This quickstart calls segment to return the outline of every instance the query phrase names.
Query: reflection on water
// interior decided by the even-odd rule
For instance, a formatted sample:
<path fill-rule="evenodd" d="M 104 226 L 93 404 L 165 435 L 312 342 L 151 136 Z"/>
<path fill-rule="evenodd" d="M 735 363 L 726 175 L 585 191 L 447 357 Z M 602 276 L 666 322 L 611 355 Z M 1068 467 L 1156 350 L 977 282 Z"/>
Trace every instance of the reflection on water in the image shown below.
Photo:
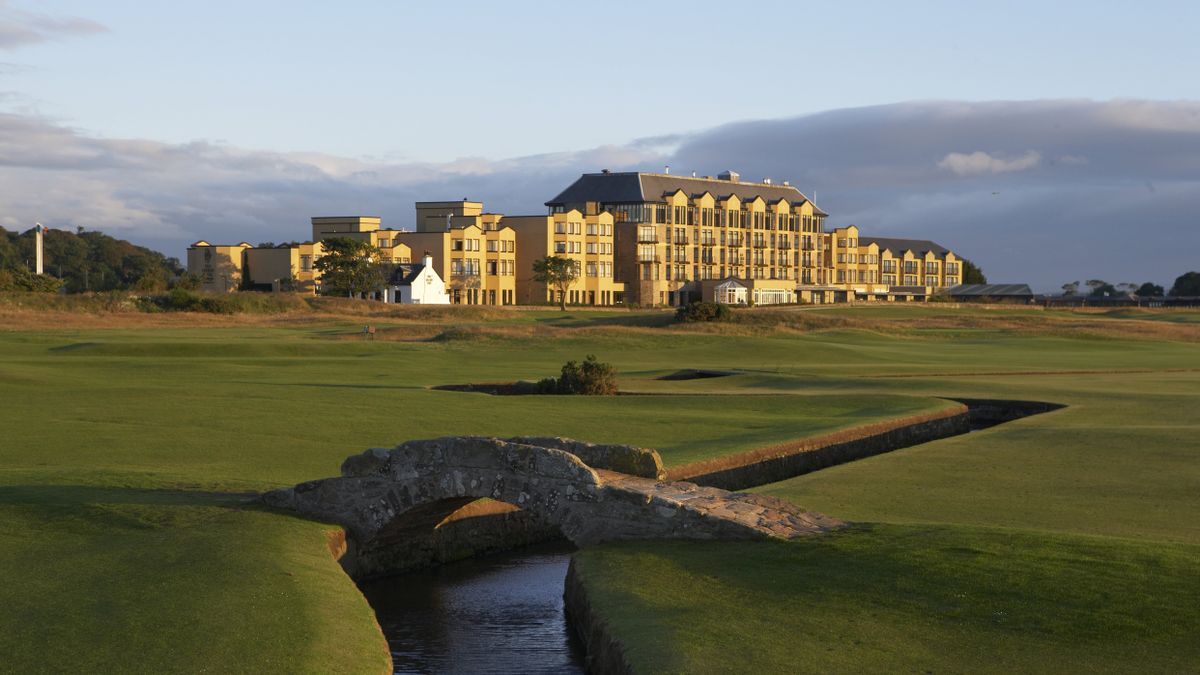
<path fill-rule="evenodd" d="M 448 564 L 428 571 L 401 575 L 362 584 L 362 591 L 376 612 L 378 620 L 389 643 L 396 673 L 583 673 L 581 649 L 567 627 L 563 607 L 564 581 L 572 547 L 566 542 L 537 545 L 516 551 Z"/>

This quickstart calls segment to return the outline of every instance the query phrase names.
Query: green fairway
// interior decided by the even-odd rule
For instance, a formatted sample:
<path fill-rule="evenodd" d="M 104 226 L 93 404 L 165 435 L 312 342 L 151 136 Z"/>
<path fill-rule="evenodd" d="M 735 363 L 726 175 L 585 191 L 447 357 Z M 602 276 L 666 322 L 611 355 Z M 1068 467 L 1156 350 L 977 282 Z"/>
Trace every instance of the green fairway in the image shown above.
<path fill-rule="evenodd" d="M 0 332 L 0 423 L 6 440 L 0 447 L 0 573 L 13 582 L 0 587 L 0 648 L 23 673 L 66 669 L 160 672 L 184 661 L 198 668 L 285 672 L 380 671 L 387 658 L 369 609 L 324 546 L 324 526 L 250 509 L 234 491 L 260 490 L 336 474 L 342 459 L 365 448 L 448 434 L 547 434 L 658 447 L 669 466 L 942 407 L 940 399 L 892 394 L 797 396 L 791 394 L 582 397 L 503 397 L 428 390 L 436 384 L 541 377 L 555 373 L 564 360 L 593 352 L 615 361 L 634 386 L 664 366 L 686 367 L 697 353 L 664 335 L 567 336 L 529 341 L 504 337 L 415 343 L 344 339 L 359 327 L 335 323 L 296 327 Z M 71 653 L 46 652 L 47 639 L 74 643 Z M 559 312 L 518 314 L 521 322 L 558 318 Z M 596 318 L 583 312 L 563 320 L 587 322 Z M 747 353 L 740 363 L 761 366 Z"/>
<path fill-rule="evenodd" d="M 381 321 L 381 340 L 364 341 L 357 321 L 321 320 L 254 326 L 99 328 L 0 332 L 0 575 L 0 652 L 12 670 L 379 672 L 387 656 L 369 609 L 327 551 L 324 526 L 250 508 L 239 494 L 334 474 L 343 458 L 364 448 L 447 434 L 551 434 L 658 448 L 669 467 L 936 408 L 955 396 L 1045 400 L 1068 405 L 1063 410 L 819 472 L 761 489 L 817 511 L 875 525 L 827 540 L 786 545 L 646 544 L 603 547 L 585 552 L 590 589 L 642 611 L 612 610 L 612 629 L 632 647 L 636 664 L 686 671 L 744 669 L 748 652 L 762 653 L 762 671 L 776 670 L 799 645 L 794 635 L 820 624 L 839 647 L 809 670 L 882 669 L 889 661 L 952 670 L 987 670 L 986 653 L 999 653 L 994 669 L 1088 669 L 1103 662 L 1087 646 L 1132 643 L 1149 668 L 1169 669 L 1187 655 L 1177 632 L 1200 624 L 1177 600 L 1181 588 L 1200 586 L 1195 560 L 1200 556 L 1200 421 L 1200 348 L 1188 319 L 1170 319 L 1171 339 L 1152 339 L 1140 317 L 1044 316 L 1009 309 L 1020 320 L 975 324 L 984 311 L 937 308 L 839 308 L 808 312 L 845 325 L 803 330 L 735 325 L 727 329 L 662 327 L 664 313 L 530 311 L 473 317 L 457 326 Z M 537 379 L 590 352 L 618 367 L 622 391 L 652 394 L 611 397 L 507 397 L 429 390 L 430 385 Z M 950 601 L 952 590 L 977 588 L 1017 622 L 990 622 L 984 608 Z M 729 377 L 675 381 L 657 378 L 689 367 L 733 372 Z M 770 579 L 830 576 L 832 586 L 787 583 L 771 594 Z M 853 322 L 908 321 L 896 336 Z M 679 661 L 638 651 L 641 639 Z M 947 640 L 965 656 L 934 653 Z M 1108 614 L 1083 619 L 1105 598 Z M 69 639 L 69 652 L 43 648 Z M 439 339 L 403 340 L 408 331 Z M 1165 607 L 1158 620 L 1145 607 Z M 866 585 L 858 570 L 875 570 Z"/>

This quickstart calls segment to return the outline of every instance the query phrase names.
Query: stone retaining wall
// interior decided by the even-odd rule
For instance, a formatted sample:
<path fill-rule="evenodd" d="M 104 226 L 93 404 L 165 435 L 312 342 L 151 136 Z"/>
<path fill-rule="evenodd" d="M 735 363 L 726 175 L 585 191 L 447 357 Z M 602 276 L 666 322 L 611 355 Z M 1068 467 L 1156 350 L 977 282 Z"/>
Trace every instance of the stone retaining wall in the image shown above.
<path fill-rule="evenodd" d="M 625 675 L 634 672 L 627 660 L 623 645 L 612 636 L 606 623 L 592 609 L 587 596 L 585 585 L 580 575 L 574 555 L 572 557 L 565 580 L 564 591 L 564 605 L 568 624 L 583 643 L 585 654 L 585 665 L 587 672 L 596 675 Z"/>
<path fill-rule="evenodd" d="M 730 490 L 740 490 L 776 482 L 831 466 L 967 432 L 970 428 L 969 410 L 965 404 L 944 411 L 876 424 L 790 444 L 786 444 L 723 459 L 714 467 L 698 464 L 693 468 L 685 467 L 669 472 L 670 478 Z"/>

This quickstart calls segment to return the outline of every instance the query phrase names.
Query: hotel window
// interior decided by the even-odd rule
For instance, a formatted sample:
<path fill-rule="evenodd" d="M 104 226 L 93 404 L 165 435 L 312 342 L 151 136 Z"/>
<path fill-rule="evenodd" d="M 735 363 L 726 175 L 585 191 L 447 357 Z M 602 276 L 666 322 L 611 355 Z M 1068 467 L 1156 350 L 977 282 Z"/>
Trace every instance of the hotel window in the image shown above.
<path fill-rule="evenodd" d="M 487 240 L 487 252 L 498 252 L 500 243 L 496 240 Z"/>
<path fill-rule="evenodd" d="M 588 263 L 586 266 L 586 275 L 589 277 L 597 277 L 597 267 L 595 263 Z"/>
<path fill-rule="evenodd" d="M 563 241 L 555 241 L 554 244 L 554 253 L 567 253 L 567 242 Z"/>
<path fill-rule="evenodd" d="M 463 276 L 463 263 L 462 259 L 452 259 L 451 264 L 451 276 Z"/>
<path fill-rule="evenodd" d="M 300 258 L 300 267 L 302 271 L 311 271 L 312 265 L 312 260 L 311 256 L 307 255 L 301 255 Z"/>
<path fill-rule="evenodd" d="M 555 234 L 567 234 L 567 224 L 564 222 L 556 222 L 554 228 Z"/>
<path fill-rule="evenodd" d="M 380 239 L 379 242 L 378 246 L 381 248 L 386 248 L 390 247 L 390 240 L 388 239 Z"/>
<path fill-rule="evenodd" d="M 904 284 L 908 286 L 917 286 L 917 277 L 914 275 L 904 275 Z"/>
<path fill-rule="evenodd" d="M 491 276 L 496 276 L 498 271 L 498 267 L 496 261 L 488 261 L 487 264 L 487 274 Z"/>
<path fill-rule="evenodd" d="M 597 225 L 593 223 L 588 223 L 586 229 L 586 235 L 597 235 Z"/>
<path fill-rule="evenodd" d="M 464 250 L 462 245 L 464 245 L 463 240 L 456 239 L 452 241 L 451 251 L 460 251 Z"/>
<path fill-rule="evenodd" d="M 926 276 L 924 281 L 924 285 L 929 286 L 937 286 L 937 278 L 933 276 Z"/>
<path fill-rule="evenodd" d="M 586 244 L 586 252 L 589 254 L 597 254 L 597 244 L 590 242 Z"/>

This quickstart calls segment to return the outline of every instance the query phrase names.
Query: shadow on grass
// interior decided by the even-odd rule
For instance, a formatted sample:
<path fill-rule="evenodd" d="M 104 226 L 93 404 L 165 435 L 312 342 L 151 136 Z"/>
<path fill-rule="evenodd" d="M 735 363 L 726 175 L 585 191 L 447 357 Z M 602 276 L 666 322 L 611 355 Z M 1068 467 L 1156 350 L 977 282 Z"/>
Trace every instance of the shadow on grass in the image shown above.
<path fill-rule="evenodd" d="M 187 526 L 210 520 L 222 514 L 237 511 L 271 511 L 257 502 L 259 492 L 163 489 L 53 484 L 0 486 L 0 511 L 18 512 L 27 522 L 68 529 L 79 528 L 93 531 L 97 528 L 146 529 Z"/>

